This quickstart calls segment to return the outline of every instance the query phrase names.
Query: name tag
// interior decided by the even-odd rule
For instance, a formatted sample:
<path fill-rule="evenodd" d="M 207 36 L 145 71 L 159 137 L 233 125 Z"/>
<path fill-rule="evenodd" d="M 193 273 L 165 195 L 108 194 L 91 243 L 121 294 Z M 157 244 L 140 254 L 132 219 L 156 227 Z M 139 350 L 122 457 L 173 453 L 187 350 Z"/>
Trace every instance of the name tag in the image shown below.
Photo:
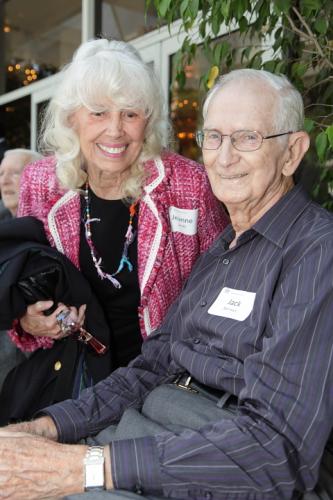
<path fill-rule="evenodd" d="M 211 306 L 208 311 L 209 314 L 232 319 L 243 321 L 249 316 L 253 309 L 256 293 L 224 287 L 213 304 Z"/>
<path fill-rule="evenodd" d="M 182 209 L 172 206 L 169 209 L 169 214 L 172 232 L 178 232 L 182 233 L 186 235 L 194 235 L 197 233 L 198 209 Z"/>

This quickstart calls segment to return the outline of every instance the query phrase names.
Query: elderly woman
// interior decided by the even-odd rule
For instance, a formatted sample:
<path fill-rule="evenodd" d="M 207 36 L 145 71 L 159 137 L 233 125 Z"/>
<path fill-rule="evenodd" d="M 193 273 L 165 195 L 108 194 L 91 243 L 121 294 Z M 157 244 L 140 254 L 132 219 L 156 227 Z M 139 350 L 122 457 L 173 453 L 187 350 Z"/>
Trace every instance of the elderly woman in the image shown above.
<path fill-rule="evenodd" d="M 135 50 L 127 43 L 100 39 L 84 43 L 76 52 L 71 63 L 61 71 L 60 84 L 44 118 L 43 149 L 49 155 L 28 167 L 23 174 L 18 216 L 33 215 L 42 221 L 50 244 L 69 257 L 89 281 L 104 310 L 109 327 L 112 358 L 109 371 L 125 365 L 139 353 L 142 340 L 159 326 L 172 301 L 177 297 L 197 257 L 209 247 L 228 221 L 222 207 L 213 196 L 204 170 L 199 164 L 165 150 L 168 126 L 159 84 L 149 65 L 145 64 Z M 65 306 L 61 303 L 49 317 L 42 314 L 53 303 L 44 301 L 30 306 L 10 334 L 13 341 L 24 350 L 32 352 L 39 348 L 50 349 L 64 336 L 56 318 Z M 106 375 L 98 373 L 86 378 L 82 386 L 91 385 Z M 83 322 L 85 305 L 76 311 L 78 322 Z"/>

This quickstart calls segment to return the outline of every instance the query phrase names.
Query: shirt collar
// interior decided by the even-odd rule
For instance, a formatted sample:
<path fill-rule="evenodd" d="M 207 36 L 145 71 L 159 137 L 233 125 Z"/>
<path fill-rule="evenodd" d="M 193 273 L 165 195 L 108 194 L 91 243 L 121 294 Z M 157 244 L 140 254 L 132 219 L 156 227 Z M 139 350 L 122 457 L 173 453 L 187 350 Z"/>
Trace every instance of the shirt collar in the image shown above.
<path fill-rule="evenodd" d="M 302 186 L 299 184 L 295 186 L 287 193 L 269 210 L 254 224 L 253 229 L 260 234 L 278 246 L 282 247 L 290 230 L 296 220 L 311 202 L 311 200 Z"/>
<path fill-rule="evenodd" d="M 256 232 L 278 246 L 282 247 L 289 232 L 295 221 L 302 213 L 311 202 L 311 200 L 302 186 L 298 184 L 287 193 L 270 209 L 255 223 L 253 227 L 244 232 L 239 238 L 238 245 L 255 236 Z M 217 251 L 222 243 L 224 250 L 228 250 L 230 242 L 235 238 L 235 231 L 230 223 L 222 233 L 220 238 L 211 248 L 212 252 Z"/>

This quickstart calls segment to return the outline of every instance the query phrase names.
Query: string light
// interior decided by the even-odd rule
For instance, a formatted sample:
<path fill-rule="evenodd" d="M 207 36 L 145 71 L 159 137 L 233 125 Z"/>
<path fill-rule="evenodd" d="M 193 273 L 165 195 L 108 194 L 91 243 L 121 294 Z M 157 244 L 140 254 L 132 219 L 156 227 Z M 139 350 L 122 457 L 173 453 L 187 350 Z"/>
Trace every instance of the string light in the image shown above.
<path fill-rule="evenodd" d="M 27 85 L 38 79 L 39 76 L 37 70 L 32 67 L 31 67 L 23 62 L 16 62 L 18 63 L 13 63 L 8 65 L 7 68 L 7 72 L 10 73 L 16 73 L 17 77 L 21 79 L 21 83 L 26 86 Z"/>

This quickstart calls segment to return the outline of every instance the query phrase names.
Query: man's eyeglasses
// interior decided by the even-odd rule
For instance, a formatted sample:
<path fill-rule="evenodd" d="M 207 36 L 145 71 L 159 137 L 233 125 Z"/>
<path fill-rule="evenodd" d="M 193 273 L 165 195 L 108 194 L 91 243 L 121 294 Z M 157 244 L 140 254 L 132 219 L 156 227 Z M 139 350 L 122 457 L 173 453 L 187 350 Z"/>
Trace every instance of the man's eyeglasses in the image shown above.
<path fill-rule="evenodd" d="M 227 134 L 222 134 L 216 130 L 204 130 L 196 131 L 196 140 L 199 147 L 205 150 L 217 150 L 222 144 L 224 137 L 230 137 L 230 140 L 233 147 L 239 151 L 245 152 L 249 152 L 257 150 L 261 147 L 263 140 L 274 138 L 293 133 L 292 131 L 266 136 L 262 136 L 262 134 L 256 131 L 244 130 L 236 131 L 229 135 Z"/>

